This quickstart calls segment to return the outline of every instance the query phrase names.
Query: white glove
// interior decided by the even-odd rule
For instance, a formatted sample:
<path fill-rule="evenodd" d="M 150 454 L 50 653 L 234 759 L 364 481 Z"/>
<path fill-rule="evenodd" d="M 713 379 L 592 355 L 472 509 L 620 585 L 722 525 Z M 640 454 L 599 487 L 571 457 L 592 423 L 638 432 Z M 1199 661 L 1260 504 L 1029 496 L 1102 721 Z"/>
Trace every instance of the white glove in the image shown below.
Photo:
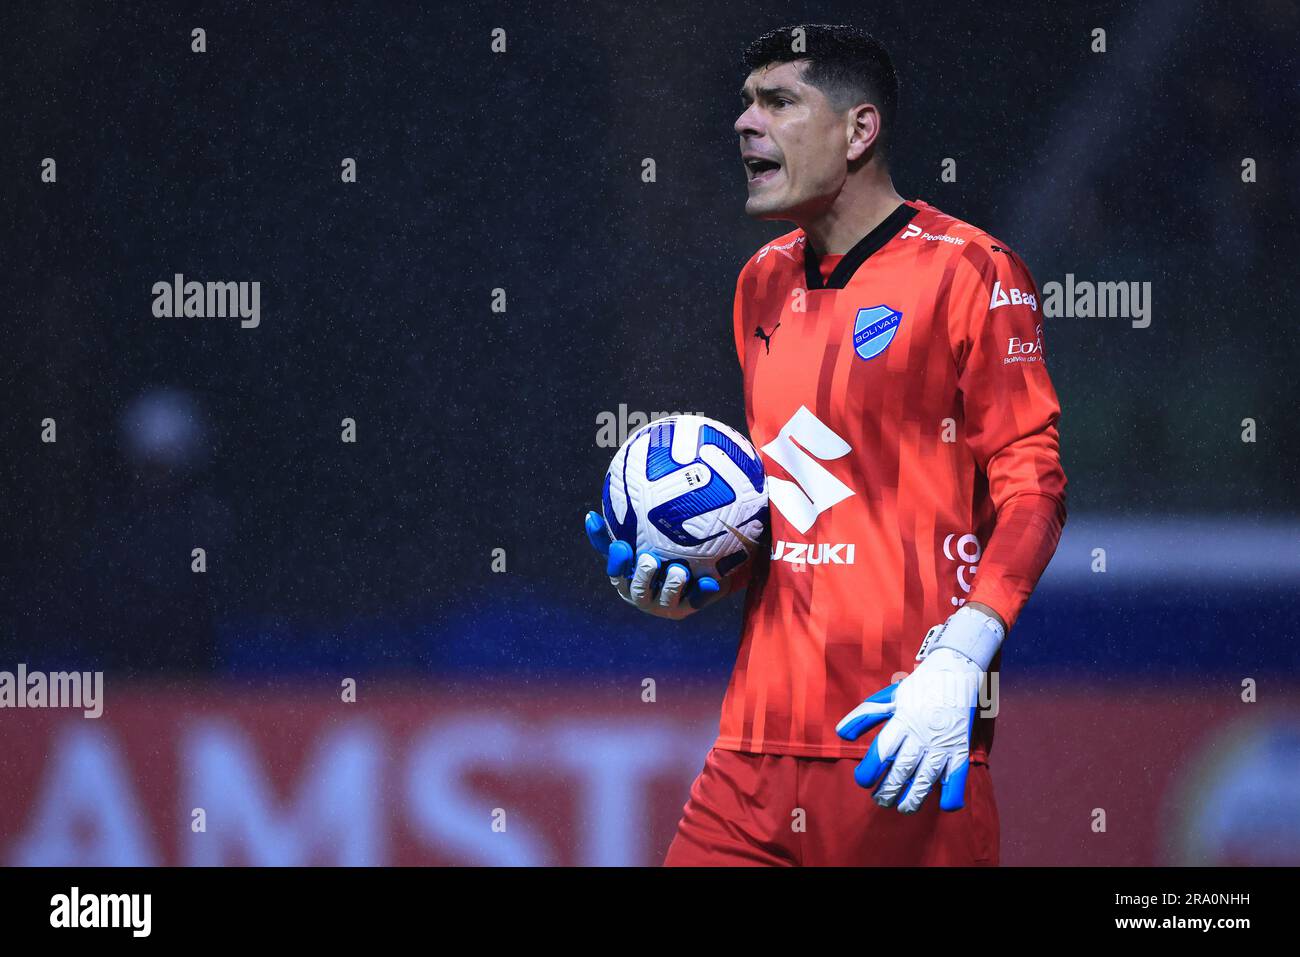
<path fill-rule="evenodd" d="M 606 571 L 610 581 L 623 599 L 640 610 L 659 617 L 677 620 L 684 618 L 722 597 L 730 587 L 731 577 L 726 578 L 726 587 L 707 575 L 693 580 L 689 569 L 685 564 L 675 561 L 669 563 L 657 588 L 656 581 L 663 563 L 655 553 L 647 551 L 634 556 L 632 547 L 625 542 L 613 538 L 603 517 L 592 510 L 586 515 L 585 526 L 591 546 L 606 559 Z"/>
<path fill-rule="evenodd" d="M 962 607 L 942 625 L 931 629 L 918 652 L 919 666 L 903 680 L 871 696 L 841 720 L 835 729 L 842 738 L 854 741 L 865 731 L 888 719 L 855 772 L 855 781 L 864 788 L 876 787 L 873 797 L 882 808 L 896 805 L 902 813 L 915 813 L 938 780 L 943 780 L 939 806 L 946 812 L 962 809 L 969 764 L 970 737 L 984 675 L 1006 634 L 999 621 L 973 608 Z"/>

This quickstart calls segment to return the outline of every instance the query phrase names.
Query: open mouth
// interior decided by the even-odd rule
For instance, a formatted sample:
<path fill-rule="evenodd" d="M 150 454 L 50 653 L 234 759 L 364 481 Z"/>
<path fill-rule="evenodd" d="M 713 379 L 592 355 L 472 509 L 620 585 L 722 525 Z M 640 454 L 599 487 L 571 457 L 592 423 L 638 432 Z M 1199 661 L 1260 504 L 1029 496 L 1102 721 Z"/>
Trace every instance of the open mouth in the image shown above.
<path fill-rule="evenodd" d="M 772 160 L 759 157 L 747 157 L 744 161 L 748 176 L 748 181 L 750 185 L 763 183 L 775 177 L 781 169 L 781 164 Z"/>

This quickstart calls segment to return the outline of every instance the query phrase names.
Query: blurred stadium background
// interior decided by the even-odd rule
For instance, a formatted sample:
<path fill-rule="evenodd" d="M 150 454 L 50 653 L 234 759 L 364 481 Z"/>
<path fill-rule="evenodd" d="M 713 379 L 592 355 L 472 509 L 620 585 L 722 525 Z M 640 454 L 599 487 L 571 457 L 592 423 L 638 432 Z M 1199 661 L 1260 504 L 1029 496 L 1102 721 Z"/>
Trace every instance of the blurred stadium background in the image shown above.
<path fill-rule="evenodd" d="M 851 21 L 872 28 L 894 52 L 904 87 L 894 175 L 901 191 L 989 229 L 1025 257 L 1040 285 L 1066 277 L 1153 284 L 1153 323 L 1061 318 L 1046 322 L 1048 361 L 1060 395 L 1071 514 L 1060 549 L 1005 652 L 995 768 L 1005 864 L 1300 863 L 1300 661 L 1295 620 L 1300 569 L 1300 391 L 1295 340 L 1300 6 L 1285 0 L 1246 5 L 1155 2 L 1071 7 L 921 3 L 488 5 L 364 8 L 239 4 L 193 13 L 55 4 L 2 12 L 6 331 L 0 470 L 5 514 L 0 589 L 0 669 L 105 671 L 105 716 L 94 721 L 56 711 L 0 711 L 0 864 L 657 864 L 709 743 L 739 631 L 739 602 L 677 625 L 632 614 L 608 590 L 579 529 L 613 449 L 596 444 L 600 416 L 687 409 L 744 426 L 729 319 L 734 278 L 745 257 L 783 227 L 746 221 L 733 133 L 742 44 L 766 29 L 800 20 Z M 191 278 L 263 282 L 263 324 L 152 318 L 150 286 L 179 272 Z M 38 183 L 43 157 L 58 159 L 58 185 Z M 344 156 L 358 158 L 359 183 L 338 182 Z M 357 419 L 359 443 L 339 443 L 342 417 Z M 194 26 L 208 30 L 208 54 L 188 52 Z M 507 29 L 508 54 L 489 53 L 492 28 Z M 58 444 L 38 441 L 43 418 L 58 420 Z M 207 574 L 190 573 L 193 547 L 208 550 Z M 640 182 L 641 158 L 657 160 L 657 183 Z M 1107 54 L 1089 52 L 1094 27 L 1107 30 Z M 339 702 L 343 679 L 357 679 L 357 704 Z M 957 159 L 957 182 L 939 181 L 942 158 Z M 1258 162 L 1258 183 L 1241 182 L 1244 157 Z M 506 314 L 489 310 L 494 288 L 508 291 Z M 190 832 L 194 807 L 207 811 L 207 833 Z M 507 833 L 490 830 L 494 808 L 508 812 Z M 656 703 L 641 702 L 642 679 L 656 680 Z M 1094 808 L 1107 810 L 1106 833 L 1090 829 Z"/>

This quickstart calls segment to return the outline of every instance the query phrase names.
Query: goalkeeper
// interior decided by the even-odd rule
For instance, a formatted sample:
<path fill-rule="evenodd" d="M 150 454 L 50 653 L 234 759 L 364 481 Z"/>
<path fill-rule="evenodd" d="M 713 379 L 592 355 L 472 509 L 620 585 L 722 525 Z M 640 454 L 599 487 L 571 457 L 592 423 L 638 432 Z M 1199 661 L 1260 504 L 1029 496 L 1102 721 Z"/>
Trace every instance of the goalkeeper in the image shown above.
<path fill-rule="evenodd" d="M 889 165 L 899 107 L 898 83 L 890 57 L 878 40 L 852 27 L 809 25 L 770 32 L 747 48 L 742 111 L 735 123 L 750 217 L 794 222 L 796 228 L 761 247 L 740 270 L 733 324 L 750 437 L 763 454 L 770 495 L 772 550 L 749 580 L 689 581 L 685 568 L 612 542 L 601 516 L 589 513 L 586 528 L 622 597 L 648 613 L 679 619 L 730 591 L 746 588 L 742 634 L 716 740 L 693 787 L 665 862 L 671 865 L 997 865 L 999 825 L 989 767 L 1001 646 L 1055 550 L 1066 517 L 1066 480 L 1059 457 L 1059 403 L 1047 369 L 1037 288 L 1025 264 L 1007 244 L 921 200 L 904 200 L 895 189 Z M 802 558 L 821 545 L 853 560 L 813 565 Z"/>

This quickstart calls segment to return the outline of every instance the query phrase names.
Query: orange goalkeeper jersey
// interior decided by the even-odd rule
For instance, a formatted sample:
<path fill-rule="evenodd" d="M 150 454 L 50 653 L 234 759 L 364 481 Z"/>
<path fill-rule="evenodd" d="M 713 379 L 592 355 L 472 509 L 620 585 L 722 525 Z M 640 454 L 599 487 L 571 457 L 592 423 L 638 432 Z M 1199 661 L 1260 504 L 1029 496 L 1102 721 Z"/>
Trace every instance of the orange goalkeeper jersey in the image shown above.
<path fill-rule="evenodd" d="M 837 721 L 869 695 L 912 671 L 925 632 L 970 599 L 992 606 L 1011 626 L 1055 548 L 1065 516 L 1065 478 L 1058 455 L 1059 403 L 1045 366 L 1039 294 L 1024 263 L 999 240 L 920 201 L 905 203 L 844 256 L 820 258 L 799 229 L 761 247 L 740 272 L 734 310 L 735 343 L 743 371 L 748 432 L 767 469 L 771 507 L 771 553 L 750 584 L 738 657 L 722 709 L 719 749 L 826 757 L 861 756 L 870 741 L 844 742 L 834 733 Z M 987 761 L 993 718 L 978 719 L 971 747 L 972 761 Z"/>

